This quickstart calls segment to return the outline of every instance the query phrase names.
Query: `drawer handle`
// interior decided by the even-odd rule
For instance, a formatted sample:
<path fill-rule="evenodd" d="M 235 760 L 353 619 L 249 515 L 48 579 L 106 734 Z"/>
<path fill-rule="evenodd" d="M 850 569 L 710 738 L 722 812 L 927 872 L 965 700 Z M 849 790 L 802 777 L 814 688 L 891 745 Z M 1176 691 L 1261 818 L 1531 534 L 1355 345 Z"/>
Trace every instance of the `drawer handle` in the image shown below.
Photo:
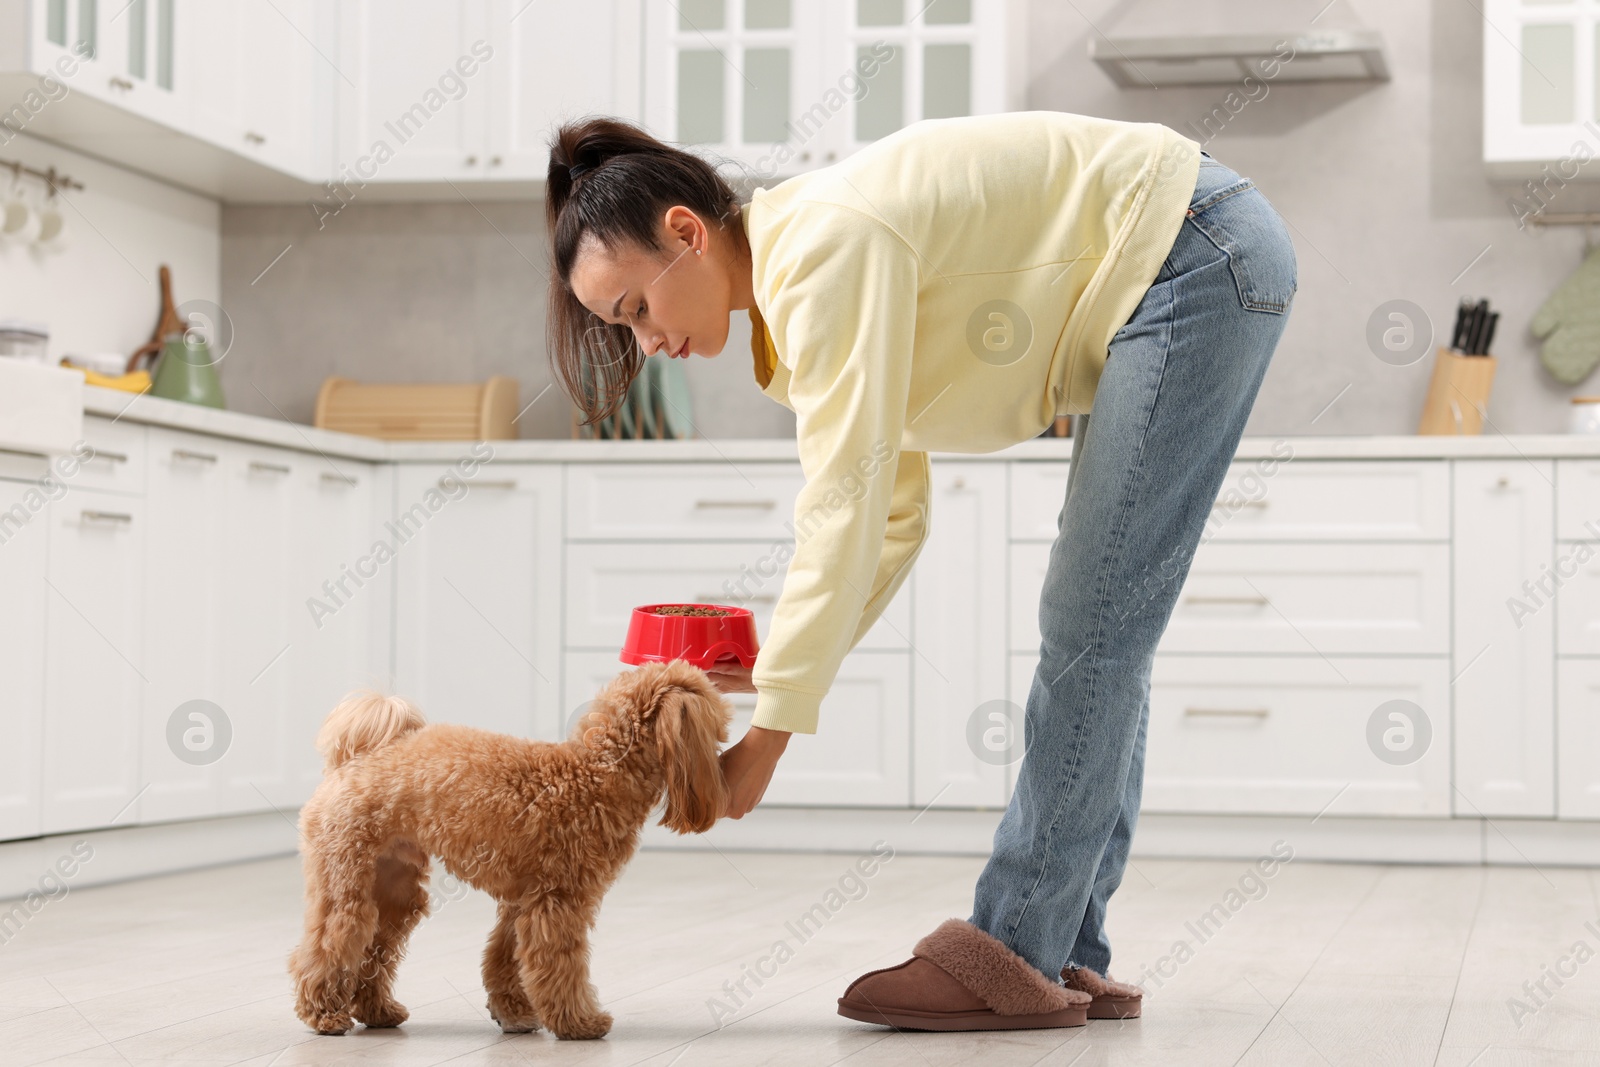
<path fill-rule="evenodd" d="M 133 516 L 127 513 L 86 510 L 81 511 L 81 518 L 83 522 L 89 523 L 132 524 Z"/>
<path fill-rule="evenodd" d="M 173 449 L 171 454 L 173 459 L 207 463 L 217 463 L 218 457 L 214 454 L 206 453 L 185 449 Z"/>
<path fill-rule="evenodd" d="M 1185 597 L 1186 603 L 1197 604 L 1203 603 L 1220 604 L 1237 604 L 1263 606 L 1269 603 L 1267 598 L 1259 595 L 1251 596 L 1235 596 L 1194 594 Z"/>
<path fill-rule="evenodd" d="M 343 474 L 328 472 L 321 472 L 321 482 L 352 486 L 359 484 L 358 479 Z"/>
<path fill-rule="evenodd" d="M 1270 708 L 1210 708 L 1189 706 L 1184 709 L 1185 717 L 1206 718 L 1242 718 L 1263 719 L 1269 716 Z"/>
<path fill-rule="evenodd" d="M 777 506 L 777 502 L 773 500 L 716 500 L 700 499 L 695 502 L 695 509 L 741 509 L 772 510 Z"/>
<path fill-rule="evenodd" d="M 128 454 L 111 451 L 96 449 L 88 459 L 102 459 L 114 463 L 127 463 L 129 459 Z"/>
<path fill-rule="evenodd" d="M 776 599 L 776 594 L 760 594 L 748 596 L 743 598 L 746 603 L 773 603 Z M 722 594 L 703 594 L 696 594 L 695 602 L 715 604 L 722 602 L 718 599 Z"/>
<path fill-rule="evenodd" d="M 495 480 L 468 480 L 461 482 L 451 482 L 444 478 L 440 478 L 437 484 L 439 488 L 446 490 L 452 490 L 463 483 L 470 488 L 483 488 L 509 490 L 514 490 L 518 488 L 518 483 L 515 479 Z"/>
<path fill-rule="evenodd" d="M 1230 504 L 1220 497 L 1213 505 L 1213 509 L 1224 507 L 1243 507 L 1266 508 L 1268 505 L 1268 499 L 1258 499 L 1242 501 L 1238 504 Z"/>
<path fill-rule="evenodd" d="M 260 461 L 250 461 L 249 468 L 251 471 L 258 472 L 280 474 L 287 474 L 292 473 L 291 468 L 286 465 L 271 463 Z"/>

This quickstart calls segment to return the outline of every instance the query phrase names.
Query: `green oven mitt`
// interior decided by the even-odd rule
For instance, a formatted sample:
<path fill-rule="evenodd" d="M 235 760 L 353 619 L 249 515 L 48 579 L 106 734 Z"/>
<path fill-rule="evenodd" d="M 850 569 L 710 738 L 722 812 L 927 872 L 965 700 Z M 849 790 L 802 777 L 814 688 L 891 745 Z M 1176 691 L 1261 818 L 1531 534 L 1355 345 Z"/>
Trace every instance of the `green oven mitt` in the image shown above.
<path fill-rule="evenodd" d="M 1541 360 L 1554 377 L 1566 385 L 1576 384 L 1588 376 L 1600 360 L 1600 247 L 1596 247 L 1574 274 L 1552 294 L 1534 316 L 1530 325 L 1534 335 L 1542 340 Z"/>

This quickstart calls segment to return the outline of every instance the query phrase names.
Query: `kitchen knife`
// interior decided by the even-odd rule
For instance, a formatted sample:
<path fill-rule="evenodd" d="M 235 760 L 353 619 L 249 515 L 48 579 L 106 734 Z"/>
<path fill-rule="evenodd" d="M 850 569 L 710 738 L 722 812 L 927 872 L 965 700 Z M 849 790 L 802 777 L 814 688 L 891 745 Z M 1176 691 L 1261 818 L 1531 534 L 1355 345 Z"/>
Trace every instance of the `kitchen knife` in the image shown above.
<path fill-rule="evenodd" d="M 1478 354 L 1478 344 L 1487 314 L 1487 299 L 1479 301 L 1474 307 L 1470 318 L 1465 351 L 1469 355 Z"/>
<path fill-rule="evenodd" d="M 1490 349 L 1499 317 L 1501 313 L 1495 312 L 1490 314 L 1485 330 L 1484 336 L 1481 343 L 1481 354 L 1488 355 Z"/>
<path fill-rule="evenodd" d="M 1453 351 L 1462 352 L 1465 338 L 1465 328 L 1470 307 L 1470 302 L 1463 298 L 1459 303 L 1450 346 Z"/>

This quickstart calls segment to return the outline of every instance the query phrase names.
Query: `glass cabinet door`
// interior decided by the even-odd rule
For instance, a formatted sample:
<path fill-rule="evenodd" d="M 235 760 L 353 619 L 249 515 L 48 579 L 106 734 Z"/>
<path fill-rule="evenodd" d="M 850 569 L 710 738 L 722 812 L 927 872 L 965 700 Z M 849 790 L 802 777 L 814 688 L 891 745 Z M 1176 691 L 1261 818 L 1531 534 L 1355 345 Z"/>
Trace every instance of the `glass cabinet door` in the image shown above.
<path fill-rule="evenodd" d="M 738 161 L 760 177 L 773 177 L 816 165 L 817 138 L 798 127 L 797 120 L 814 98 L 823 4 L 806 0 L 647 0 L 645 23 L 647 57 L 644 110 L 647 124 L 657 136 L 686 145 L 702 146 L 712 154 Z"/>
<path fill-rule="evenodd" d="M 1597 76 L 1597 56 L 1600 52 L 1600 0 L 1486 0 L 1484 43 L 1484 158 L 1492 165 L 1522 162 L 1567 161 L 1573 164 L 1575 141 L 1586 140 L 1592 149 L 1600 133 L 1600 80 Z"/>
<path fill-rule="evenodd" d="M 1002 71 L 1008 27 L 1004 0 L 834 0 L 833 24 L 843 27 L 831 47 L 824 70 L 854 70 L 861 84 L 850 97 L 847 120 L 839 126 L 837 151 L 842 156 L 916 121 L 998 112 L 1005 109 Z"/>

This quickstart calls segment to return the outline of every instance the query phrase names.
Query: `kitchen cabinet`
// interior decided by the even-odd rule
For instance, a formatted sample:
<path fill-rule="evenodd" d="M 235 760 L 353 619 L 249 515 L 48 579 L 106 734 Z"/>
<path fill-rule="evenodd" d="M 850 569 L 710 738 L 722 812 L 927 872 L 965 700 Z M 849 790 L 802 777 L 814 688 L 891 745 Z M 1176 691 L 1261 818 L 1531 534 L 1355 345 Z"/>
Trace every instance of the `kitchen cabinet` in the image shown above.
<path fill-rule="evenodd" d="M 1007 479 L 1005 468 L 989 463 L 934 460 L 930 493 L 930 531 L 908 583 L 913 587 L 912 663 L 915 717 L 912 802 L 919 807 L 1003 807 L 1010 751 L 1020 752 L 1020 715 L 996 724 L 990 713 L 1005 711 L 1006 686 L 1005 603 L 998 591 L 1005 588 Z M 999 747 L 985 745 L 1004 735 Z"/>
<path fill-rule="evenodd" d="M 1143 810 L 1153 812 L 1260 814 L 1422 816 L 1446 818 L 1451 814 L 1450 667 L 1444 659 L 1415 657 L 1205 656 L 1157 655 L 1152 667 Z M 1382 715 L 1383 730 L 1400 724 L 1419 754 L 1414 758 L 1385 760 L 1370 745 L 1372 715 L 1393 701 L 1401 720 Z"/>
<path fill-rule="evenodd" d="M 1549 574 L 1554 564 L 1554 464 L 1547 460 L 1462 460 L 1453 465 L 1455 514 L 1452 676 L 1456 735 L 1454 772 L 1457 812 L 1463 815 L 1549 817 L 1555 815 L 1555 609 L 1541 593 L 1530 597 L 1525 585 Z"/>
<path fill-rule="evenodd" d="M 1559 790 L 1557 813 L 1562 820 L 1600 820 L 1600 763 L 1594 756 L 1600 749 L 1600 659 L 1562 657 L 1557 662 L 1560 748 L 1558 772 Z"/>
<path fill-rule="evenodd" d="M 791 0 L 697 0 L 675 4 L 645 4 L 644 49 L 647 82 L 662 89 L 646 98 L 645 121 L 660 137 L 698 145 L 751 167 L 759 178 L 773 178 L 827 165 L 917 120 L 1015 110 L 1025 105 L 1023 46 L 1025 4 L 1008 0 L 834 0 L 804 4 Z"/>
<path fill-rule="evenodd" d="M 1573 180 L 1592 157 L 1594 140 L 1600 133 L 1600 79 L 1597 75 L 1597 55 L 1600 51 L 1600 5 L 1590 0 L 1558 0 L 1538 4 L 1529 0 L 1485 0 L 1483 7 L 1483 140 L 1485 164 L 1492 175 L 1503 177 L 1536 177 L 1546 169 L 1560 179 Z"/>
<path fill-rule="evenodd" d="M 48 587 L 45 639 L 45 688 L 40 831 L 47 834 L 139 822 L 138 798 L 143 785 L 140 748 L 142 703 L 148 677 L 143 623 L 145 507 L 143 497 L 99 492 L 70 484 L 48 507 L 43 520 L 48 522 L 45 583 Z"/>
<path fill-rule="evenodd" d="M 566 605 L 564 634 L 568 648 L 614 648 L 626 633 L 633 608 L 641 604 L 680 602 L 721 603 L 745 607 L 753 614 L 758 634 L 767 634 L 788 563 L 778 563 L 793 550 L 787 543 L 754 542 L 651 544 L 573 542 L 566 549 Z M 907 581 L 857 646 L 864 649 L 906 649 L 911 631 L 911 582 Z"/>
<path fill-rule="evenodd" d="M 222 496 L 227 512 L 225 533 L 230 561 L 224 567 L 223 614 L 219 621 L 221 660 L 221 706 L 232 723 L 231 747 L 218 763 L 219 814 L 293 807 L 297 800 L 298 767 L 317 759 L 295 709 L 295 680 L 301 649 L 295 649 L 294 623 L 307 590 L 294 569 L 297 536 L 297 482 L 303 470 L 320 461 L 313 455 L 240 442 L 221 449 Z"/>
<path fill-rule="evenodd" d="M 48 588 L 46 581 L 48 519 L 44 513 L 48 500 L 38 483 L 23 481 L 0 481 L 0 601 L 6 608 L 0 615 L 0 676 L 6 680 L 0 691 L 0 717 L 7 742 L 0 746 L 0 841 L 37 835 L 41 827 L 41 756 L 43 736 L 46 629 Z"/>
<path fill-rule="evenodd" d="M 231 538 L 230 508 L 224 506 L 233 442 L 154 426 L 148 433 L 149 519 L 145 558 L 150 592 L 146 608 L 148 686 L 143 708 L 141 767 L 148 787 L 141 798 L 141 816 L 148 821 L 206 817 L 223 811 L 222 768 L 214 758 L 217 745 L 231 745 L 231 726 L 240 709 L 227 710 L 225 627 L 229 571 L 239 563 Z M 200 719 L 182 713 L 176 749 L 169 740 L 168 723 L 184 704 L 203 700 L 222 708 L 230 725 L 222 727 L 216 715 L 196 706 Z"/>
<path fill-rule="evenodd" d="M 453 466 L 424 464 L 402 466 L 397 477 L 395 503 L 382 532 L 393 550 L 396 579 L 395 691 L 414 701 L 431 720 L 454 722 L 531 738 L 554 739 L 562 728 L 560 641 L 562 553 L 560 508 L 562 473 L 558 466 L 534 464 L 487 464 L 466 478 Z"/>
<path fill-rule="evenodd" d="M 340 86 L 341 137 L 338 173 L 344 181 L 354 174 L 361 182 L 543 180 L 547 173 L 549 131 L 558 121 L 597 112 L 632 118 L 637 112 L 638 75 L 631 59 L 637 13 L 632 5 L 617 3 L 563 4 L 548 0 L 472 0 L 447 6 L 420 0 L 346 0 L 342 6 L 340 66 L 350 80 Z"/>
<path fill-rule="evenodd" d="M 334 65 L 338 28 L 329 6 L 309 0 L 192 0 L 182 8 L 181 56 L 191 67 L 193 111 L 190 127 L 197 135 L 256 162 L 308 181 L 320 181 L 328 175 L 333 126 L 323 113 L 340 74 Z"/>
<path fill-rule="evenodd" d="M 393 572 L 374 550 L 384 533 L 378 520 L 380 493 L 389 488 L 390 472 L 379 472 L 372 463 L 307 455 L 294 474 L 295 517 L 290 556 L 293 583 L 288 590 L 291 650 L 286 657 L 290 675 L 290 705 L 286 712 L 291 731 L 290 770 L 283 795 L 274 801 L 291 807 L 306 800 L 322 779 L 321 761 L 313 742 L 327 713 L 349 692 L 364 688 L 385 690 L 389 682 L 389 635 L 392 630 Z"/>
<path fill-rule="evenodd" d="M 144 708 L 142 820 L 148 822 L 278 807 L 291 810 L 307 798 L 322 776 L 313 740 L 324 716 L 348 689 L 385 684 L 387 673 L 374 671 L 368 627 L 374 602 L 383 600 L 381 575 L 361 576 L 372 533 L 372 476 L 369 464 L 257 448 L 198 434 L 153 427 L 148 448 L 150 518 L 146 562 L 152 588 L 146 618 L 149 689 Z M 212 759 L 206 749 L 218 743 L 227 746 Z"/>
<path fill-rule="evenodd" d="M 25 9 L 27 29 L 21 40 L 29 51 L 26 68 L 37 74 L 54 73 L 71 89 L 141 116 L 167 123 L 181 122 L 186 112 L 187 98 L 176 90 L 176 0 L 14 0 L 14 8 Z M 76 70 L 67 78 L 60 75 L 75 66 Z"/>

